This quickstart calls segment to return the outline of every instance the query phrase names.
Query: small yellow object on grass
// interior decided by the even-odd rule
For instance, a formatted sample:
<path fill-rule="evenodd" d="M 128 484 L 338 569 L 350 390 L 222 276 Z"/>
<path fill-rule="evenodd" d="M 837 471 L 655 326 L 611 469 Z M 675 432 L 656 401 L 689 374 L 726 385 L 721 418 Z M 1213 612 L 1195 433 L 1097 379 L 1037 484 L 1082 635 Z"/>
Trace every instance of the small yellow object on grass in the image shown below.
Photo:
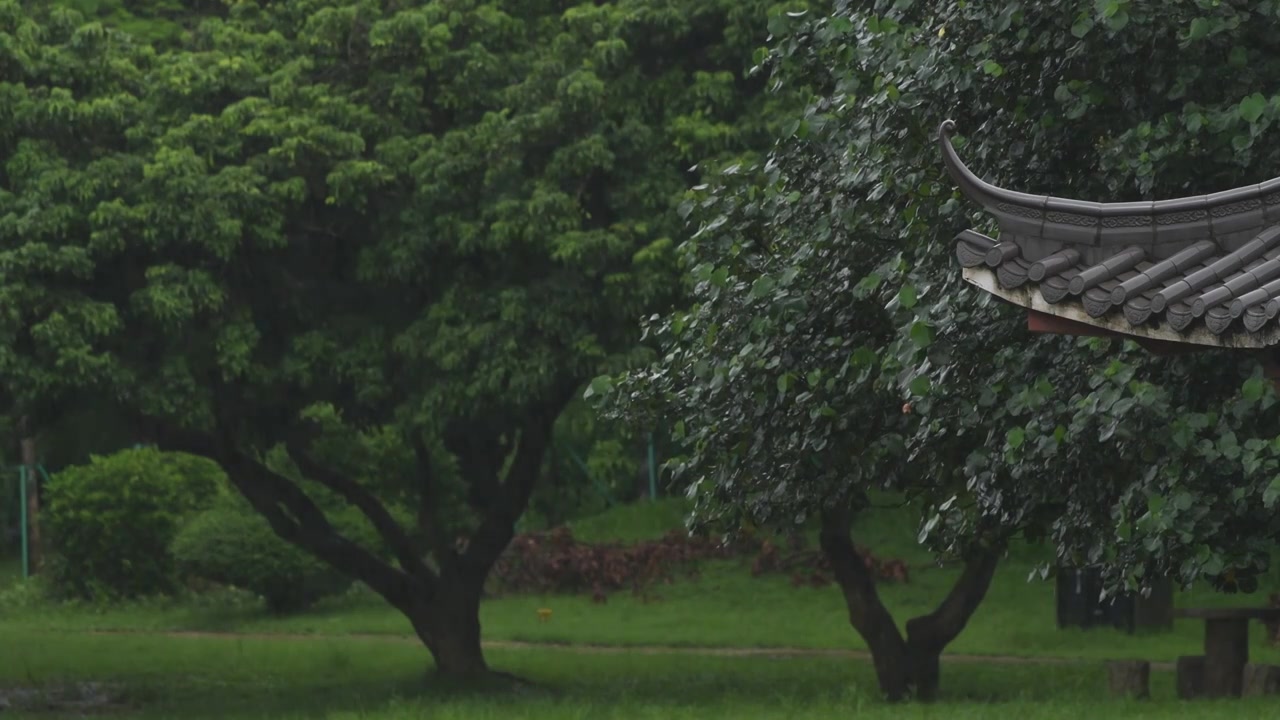
<path fill-rule="evenodd" d="M 541 608 L 537 610 L 537 615 L 540 622 L 548 622 L 551 618 L 552 614 L 552 610 L 548 608 Z"/>

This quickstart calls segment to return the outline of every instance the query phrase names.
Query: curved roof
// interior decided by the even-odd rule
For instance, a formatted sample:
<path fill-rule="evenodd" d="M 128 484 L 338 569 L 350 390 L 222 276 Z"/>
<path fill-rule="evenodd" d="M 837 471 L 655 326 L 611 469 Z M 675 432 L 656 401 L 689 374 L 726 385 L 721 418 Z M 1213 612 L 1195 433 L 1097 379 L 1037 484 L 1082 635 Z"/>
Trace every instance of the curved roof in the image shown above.
<path fill-rule="evenodd" d="M 1280 179 L 1210 195 L 1139 203 L 1094 203 L 1006 190 L 982 180 L 962 162 L 951 140 L 956 125 L 949 120 L 940 127 L 939 138 L 946 167 L 964 195 L 994 215 L 1001 232 L 997 240 L 968 229 L 956 237 L 956 253 L 968 280 L 988 291 L 1028 308 L 1086 322 L 1113 332 L 1199 344 L 1262 348 L 1280 340 Z"/>

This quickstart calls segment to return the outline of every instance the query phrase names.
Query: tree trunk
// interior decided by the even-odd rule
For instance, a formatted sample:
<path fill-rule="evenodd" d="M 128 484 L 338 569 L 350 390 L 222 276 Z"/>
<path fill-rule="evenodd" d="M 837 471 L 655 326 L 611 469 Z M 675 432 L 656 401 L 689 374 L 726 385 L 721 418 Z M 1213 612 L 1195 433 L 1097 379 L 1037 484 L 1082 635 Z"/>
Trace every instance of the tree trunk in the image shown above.
<path fill-rule="evenodd" d="M 940 659 L 941 651 L 930 648 L 913 647 L 908 640 L 908 658 L 909 680 L 916 699 L 926 702 L 931 702 L 937 699 L 940 682 Z"/>
<path fill-rule="evenodd" d="M 467 680 L 483 678 L 490 673 L 481 644 L 481 625 L 479 620 L 480 584 L 453 579 L 442 584 L 434 601 L 425 602 L 405 610 L 417 634 L 426 646 L 434 659 L 437 673 L 446 677 Z"/>
<path fill-rule="evenodd" d="M 911 697 L 925 701 L 936 700 L 940 681 L 940 655 L 947 645 L 961 632 L 987 592 L 999 560 L 999 550 L 993 549 L 976 552 L 966 563 L 964 570 L 943 602 L 932 613 L 907 621 L 905 638 L 879 597 L 874 578 L 856 551 L 849 535 L 849 513 L 833 513 L 824 516 L 820 538 L 822 547 L 844 596 L 851 624 L 868 645 L 880 689 L 887 700 L 895 702 Z"/>

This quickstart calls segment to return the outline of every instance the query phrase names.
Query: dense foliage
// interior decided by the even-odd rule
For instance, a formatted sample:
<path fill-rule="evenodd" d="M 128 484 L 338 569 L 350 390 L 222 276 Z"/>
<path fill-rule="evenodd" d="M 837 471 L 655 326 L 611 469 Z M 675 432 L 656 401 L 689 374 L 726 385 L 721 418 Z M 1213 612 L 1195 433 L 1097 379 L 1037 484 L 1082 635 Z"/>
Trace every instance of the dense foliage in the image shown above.
<path fill-rule="evenodd" d="M 126 32 L 133 37 L 145 42 L 163 44 L 172 44 L 178 42 L 187 28 L 194 27 L 202 18 L 223 13 L 230 3 L 223 0 L 24 0 L 29 12 L 42 13 L 55 8 L 63 8 L 75 11 L 86 19 L 103 22 Z"/>
<path fill-rule="evenodd" d="M 157 595 L 173 591 L 177 580 L 168 546 L 189 516 L 209 505 L 225 486 L 225 476 L 211 460 L 180 453 L 164 453 L 151 449 L 134 449 L 92 459 L 87 465 L 69 467 L 55 474 L 46 488 L 46 509 L 42 519 L 55 556 L 47 566 L 51 588 L 68 597 L 102 600 Z"/>
<path fill-rule="evenodd" d="M 0 384 L 5 412 L 43 428 L 83 405 L 106 406 L 150 440 L 213 458 L 275 532 L 375 590 L 407 615 L 445 673 L 484 673 L 477 605 L 486 575 L 507 544 L 545 466 L 554 422 L 587 379 L 626 360 L 638 336 L 634 318 L 670 301 L 678 287 L 670 252 L 681 226 L 675 209 L 698 164 L 723 165 L 768 137 L 772 103 L 744 73 L 775 2 L 640 0 L 572 4 L 550 1 L 245 0 L 190 26 L 172 43 L 148 44 L 63 8 L 28 14 L 16 0 L 1 0 L 0 158 Z M 362 511 L 395 558 L 386 562 L 342 533 L 300 476 Z M 392 504 L 414 509 L 414 527 L 407 528 L 387 510 Z"/>
<path fill-rule="evenodd" d="M 518 535 L 495 567 L 493 577 L 495 590 L 499 592 L 521 592 L 541 594 L 590 594 L 595 602 L 605 602 L 609 593 L 622 589 L 644 596 L 651 592 L 655 582 L 670 581 L 678 572 L 696 572 L 697 563 L 704 560 L 729 557 L 732 551 L 720 543 L 679 532 L 672 532 L 660 539 L 635 543 L 586 543 L 575 539 L 570 528 L 561 527 L 550 531 Z"/>
<path fill-rule="evenodd" d="M 869 640 L 886 693 L 931 692 L 937 668 L 912 666 L 953 638 L 981 597 L 1003 542 L 1014 533 L 1051 539 L 1063 563 L 1106 563 L 1112 581 L 1139 585 L 1156 572 L 1250 589 L 1277 535 L 1276 437 L 1272 396 L 1252 356 L 1226 351 L 1178 358 L 1153 358 L 1119 342 L 1029 336 L 1020 315 L 962 284 L 949 241 L 958 230 L 990 223 L 957 196 L 941 165 L 935 130 L 946 117 L 958 121 L 962 153 L 984 176 L 1005 187 L 1092 200 L 1129 200 L 1201 194 L 1265 180 L 1277 166 L 1274 122 L 1280 117 L 1274 39 L 1265 29 L 1280 13 L 1277 2 L 1142 4 L 1122 0 L 972 3 L 843 0 L 832 14 L 775 22 L 779 38 L 763 65 L 774 87 L 811 89 L 811 102 L 766 162 L 742 167 L 695 192 L 686 208 L 698 232 L 683 248 L 694 303 L 647 325 L 659 360 L 621 380 L 598 379 L 591 392 L 610 394 L 619 413 L 634 418 L 669 417 L 688 440 L 680 468 L 690 479 L 701 519 L 732 531 L 746 520 L 788 526 L 820 516 L 829 557 L 848 556 L 847 521 L 867 506 L 867 491 L 885 488 L 907 493 L 922 508 L 921 538 L 969 568 L 936 613 L 910 622 L 900 638 L 866 578 L 850 563 L 843 584 L 853 623 Z"/>
<path fill-rule="evenodd" d="M 225 503 L 205 511 L 191 519 L 174 538 L 170 550 L 178 571 L 185 580 L 200 580 L 247 590 L 261 597 L 271 612 L 284 613 L 301 610 L 328 596 L 340 593 L 351 585 L 352 581 L 303 550 L 280 539 L 262 517 L 243 504 Z"/>
<path fill-rule="evenodd" d="M 752 576 L 786 574 L 794 585 L 821 587 L 831 583 L 831 566 L 819 552 L 805 548 L 798 535 L 781 542 L 764 538 L 742 538 L 731 544 L 707 537 L 672 530 L 659 539 L 628 543 L 586 543 L 575 538 L 570 528 L 562 527 L 550 531 L 519 534 L 493 569 L 493 591 L 541 594 L 590 594 L 595 602 L 605 602 L 610 593 L 627 588 L 640 597 L 651 598 L 656 584 L 670 582 L 681 573 L 696 574 L 702 561 L 727 559 L 750 560 Z M 866 569 L 879 579 L 904 582 L 910 580 L 907 565 L 901 559 L 879 557 L 863 547 L 857 550 Z"/>

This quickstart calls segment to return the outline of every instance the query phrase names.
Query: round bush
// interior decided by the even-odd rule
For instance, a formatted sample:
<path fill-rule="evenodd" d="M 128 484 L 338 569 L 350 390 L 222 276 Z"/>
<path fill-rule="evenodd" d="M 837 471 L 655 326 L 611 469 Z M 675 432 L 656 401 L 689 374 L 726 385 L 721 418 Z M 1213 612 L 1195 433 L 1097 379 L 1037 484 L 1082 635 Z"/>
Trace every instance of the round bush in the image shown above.
<path fill-rule="evenodd" d="M 241 503 L 224 503 L 193 518 L 178 534 L 172 543 L 171 550 L 181 574 L 250 591 L 262 597 L 272 612 L 283 613 L 304 609 L 320 599 L 343 592 L 352 582 L 305 551 L 279 538 L 264 518 Z"/>
<path fill-rule="evenodd" d="M 210 505 L 225 484 L 225 476 L 216 462 L 182 453 L 166 453 L 146 448 L 122 451 L 106 457 L 93 456 L 87 465 L 68 467 L 53 476 L 45 489 L 46 507 L 41 519 L 53 552 L 46 569 L 52 590 L 61 595 L 93 600 L 129 598 L 167 593 L 175 589 L 176 579 L 169 546 L 185 519 Z"/>

